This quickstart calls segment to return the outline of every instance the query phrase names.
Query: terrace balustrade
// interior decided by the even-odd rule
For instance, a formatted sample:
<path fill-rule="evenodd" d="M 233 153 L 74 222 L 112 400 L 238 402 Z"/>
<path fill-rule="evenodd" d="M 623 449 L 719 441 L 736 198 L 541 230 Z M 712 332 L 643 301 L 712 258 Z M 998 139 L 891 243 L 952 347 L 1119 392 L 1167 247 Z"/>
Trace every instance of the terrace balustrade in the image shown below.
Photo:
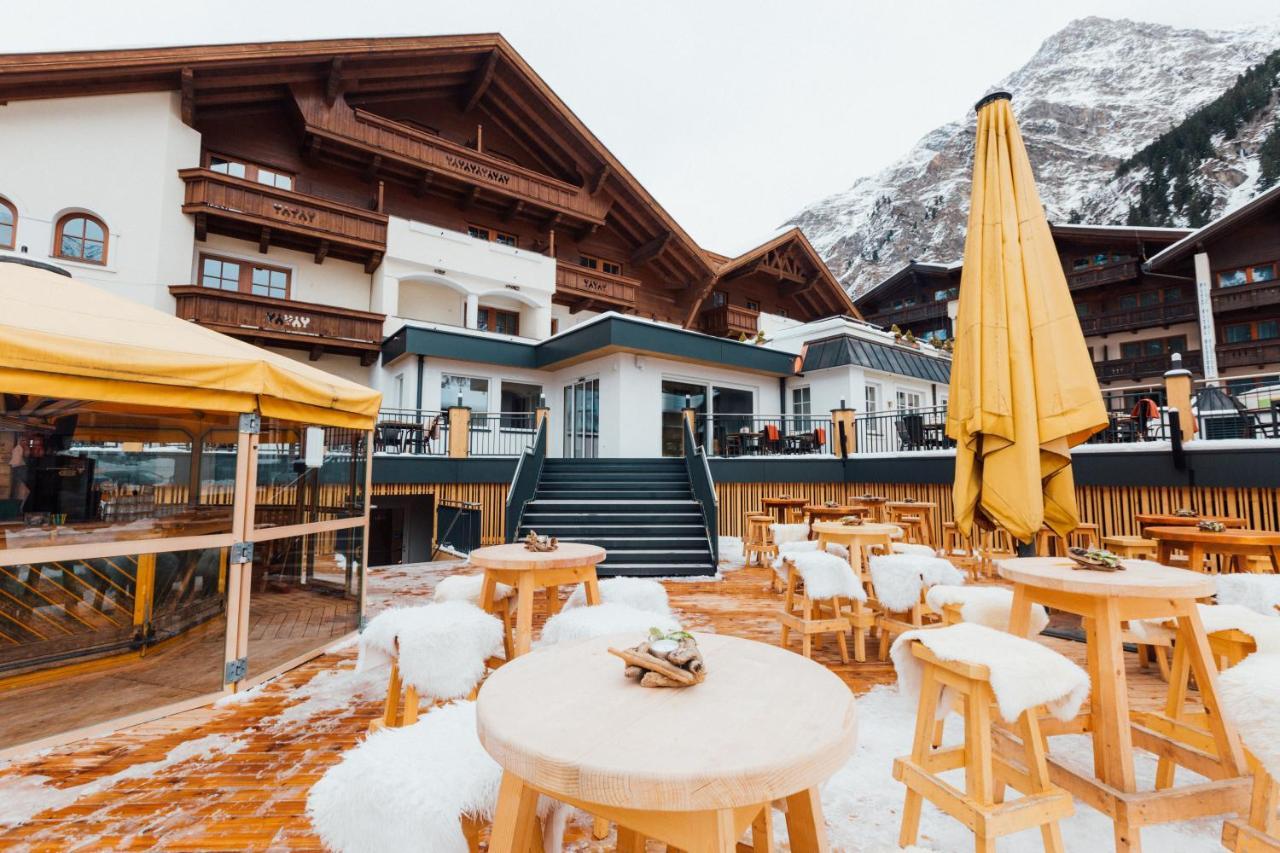
<path fill-rule="evenodd" d="M 374 434 L 374 453 L 414 456 L 447 457 L 451 455 L 450 426 L 450 411 L 386 408 L 380 411 Z M 532 445 L 536 431 L 536 412 L 498 412 L 490 413 L 461 410 L 466 414 L 468 425 L 467 457 L 517 457 Z"/>

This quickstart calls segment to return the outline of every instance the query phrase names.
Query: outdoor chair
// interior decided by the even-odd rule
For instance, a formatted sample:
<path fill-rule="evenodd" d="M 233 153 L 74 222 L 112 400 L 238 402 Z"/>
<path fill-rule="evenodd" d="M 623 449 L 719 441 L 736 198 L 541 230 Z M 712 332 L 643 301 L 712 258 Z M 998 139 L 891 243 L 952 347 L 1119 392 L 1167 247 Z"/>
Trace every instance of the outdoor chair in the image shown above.
<path fill-rule="evenodd" d="M 933 556 L 922 556 L 910 554 L 893 554 L 872 557 L 869 563 L 869 572 L 874 598 L 869 604 L 876 616 L 875 623 L 879 636 L 879 659 L 887 661 L 890 642 L 893 636 L 940 622 L 938 614 L 928 608 L 925 598 L 926 591 L 933 586 L 942 584 L 959 586 L 964 583 L 964 577 L 949 561 Z"/>
<path fill-rule="evenodd" d="M 1138 536 L 1126 535 L 1102 537 L 1102 546 L 1123 558 L 1130 559 L 1154 559 L 1158 551 L 1157 541 Z"/>
<path fill-rule="evenodd" d="M 978 572 L 979 576 L 991 576 L 995 574 L 994 559 L 1009 558 L 1016 556 L 1016 550 L 1012 536 L 1005 529 L 997 527 L 991 530 L 979 531 L 978 535 L 979 565 Z"/>
<path fill-rule="evenodd" d="M 941 614 L 943 623 L 949 625 L 965 622 L 974 623 L 1002 631 L 1007 631 L 1013 598 L 1012 589 L 992 585 L 970 586 L 935 585 L 927 590 L 925 597 L 926 605 L 932 610 Z M 1033 605 L 1029 636 L 1037 636 L 1049 625 L 1048 611 L 1041 604 Z"/>
<path fill-rule="evenodd" d="M 766 560 L 777 555 L 777 546 L 772 537 L 771 526 L 774 520 L 772 515 L 764 513 L 753 513 L 746 516 L 746 535 L 744 539 L 744 554 L 748 567 L 757 561 L 760 566 L 767 565 Z"/>
<path fill-rule="evenodd" d="M 425 696 L 434 701 L 447 701 L 466 696 L 484 676 L 488 659 L 496 656 L 503 645 L 504 632 L 501 621 L 467 602 L 453 601 L 420 606 L 386 610 L 372 619 L 360 636 L 360 651 L 357 670 L 362 671 L 390 663 L 387 695 L 382 718 L 371 722 L 370 731 L 410 725 L 419 718 L 421 697 Z"/>
<path fill-rule="evenodd" d="M 902 528 L 907 542 L 921 544 L 928 542 L 924 517 L 920 512 L 906 507 L 896 506 L 889 506 L 888 511 L 888 522 Z"/>
<path fill-rule="evenodd" d="M 384 426 L 378 426 L 375 432 L 376 451 L 381 452 L 389 452 L 400 453 L 402 449 L 402 432 L 399 428 Z"/>
<path fill-rule="evenodd" d="M 1217 589 L 1216 600 L 1218 604 L 1237 604 L 1269 616 L 1280 615 L 1280 575 L 1267 574 L 1239 573 L 1237 574 L 1220 574 L 1215 579 Z"/>
<path fill-rule="evenodd" d="M 781 438 L 781 433 L 779 427 L 773 424 L 766 424 L 761 431 L 760 436 L 760 448 L 762 452 L 774 454 L 781 454 L 784 450 Z"/>
<path fill-rule="evenodd" d="M 1039 643 L 974 624 L 961 624 L 905 634 L 893 645 L 893 660 L 904 692 L 919 694 L 912 754 L 895 759 L 892 776 L 907 787 L 899 843 L 904 848 L 916 843 L 925 798 L 941 810 L 972 828 L 978 853 L 994 852 L 996 837 L 1039 826 L 1045 851 L 1059 853 L 1064 849 L 1058 821 L 1075 813 L 1071 795 L 1051 782 L 1037 714 L 1038 705 L 1045 704 L 1062 720 L 1074 717 L 1088 692 L 1088 676 L 1081 668 Z M 1020 768 L 993 749 L 993 705 L 1003 720 L 1017 728 L 1021 743 Z M 946 747 L 935 746 L 940 698 L 944 714 L 957 702 L 962 705 L 964 744 Z M 963 767 L 965 784 L 962 791 L 939 774 Z M 1023 797 L 1004 802 L 1005 784 L 1022 793 Z"/>
<path fill-rule="evenodd" d="M 442 579 L 436 586 L 433 592 L 433 600 L 437 603 L 452 601 L 461 601 L 480 607 L 484 578 L 482 574 L 473 575 L 453 575 Z M 514 634 L 513 618 L 515 614 L 514 590 L 510 585 L 500 583 L 495 585 L 494 600 L 495 615 L 501 619 L 504 631 L 504 660 L 513 660 Z"/>
<path fill-rule="evenodd" d="M 1276 720 L 1280 718 L 1280 654 L 1256 654 L 1222 674 L 1218 680 L 1219 695 L 1225 711 L 1234 721 L 1243 744 L 1252 757 L 1254 770 L 1253 787 L 1247 818 L 1233 818 L 1224 822 L 1221 841 L 1226 849 L 1240 853 L 1247 851 L 1280 851 L 1280 820 L 1276 817 L 1280 802 L 1280 739 L 1276 733 Z"/>
<path fill-rule="evenodd" d="M 667 632 L 680 631 L 681 625 L 673 616 L 640 609 L 621 603 L 603 603 L 598 605 L 566 609 L 550 617 L 544 625 L 540 640 L 535 644 L 540 647 L 619 633 L 634 633 L 638 641 L 646 637 L 652 627 Z"/>
<path fill-rule="evenodd" d="M 835 633 L 842 663 L 850 662 L 845 632 L 852 630 L 854 635 L 854 660 L 864 663 L 866 635 L 872 624 L 871 615 L 865 608 L 866 594 L 847 560 L 834 554 L 814 550 L 788 554 L 779 558 L 786 576 L 786 588 L 783 608 L 776 614 L 780 624 L 781 646 L 786 649 L 792 629 L 801 634 L 801 654 L 811 660 L 813 636 L 824 633 Z"/>
<path fill-rule="evenodd" d="M 621 604 L 640 610 L 666 616 L 670 615 L 669 599 L 665 587 L 657 581 L 626 577 L 617 577 L 598 581 L 601 603 L 610 603 Z M 563 611 L 588 606 L 583 585 L 579 584 L 571 593 L 564 606 Z"/>

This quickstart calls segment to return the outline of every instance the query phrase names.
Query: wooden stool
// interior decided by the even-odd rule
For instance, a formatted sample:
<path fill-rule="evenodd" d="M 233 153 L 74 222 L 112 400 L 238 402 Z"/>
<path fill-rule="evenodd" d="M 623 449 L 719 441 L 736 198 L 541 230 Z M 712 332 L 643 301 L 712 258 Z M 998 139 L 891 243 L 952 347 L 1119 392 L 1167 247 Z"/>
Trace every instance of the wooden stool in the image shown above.
<path fill-rule="evenodd" d="M 788 560 L 788 574 L 783 608 L 777 615 L 781 630 L 781 647 L 788 647 L 790 631 L 795 630 L 802 635 L 802 655 L 812 660 L 812 637 L 817 634 L 832 633 L 836 635 L 841 661 L 848 664 L 849 656 L 845 632 L 852 630 L 854 635 L 854 657 L 857 662 L 865 662 L 865 650 L 866 636 L 874 621 L 872 614 L 861 601 L 837 596 L 829 599 L 812 599 L 800 581 L 799 572 L 794 563 Z M 797 606 L 797 592 L 800 600 Z"/>
<path fill-rule="evenodd" d="M 897 612 L 889 611 L 877 602 L 872 602 L 871 606 L 875 611 L 875 623 L 879 643 L 878 656 L 880 661 L 886 661 L 894 637 L 911 630 L 916 630 L 934 624 L 940 624 L 938 616 L 921 600 L 914 605 L 910 611 Z"/>
<path fill-rule="evenodd" d="M 383 716 L 369 722 L 368 730 L 371 734 L 384 728 L 393 728 L 414 724 L 419 717 L 420 705 L 418 693 L 414 687 L 402 685 L 397 659 L 391 663 L 387 692 L 384 704 Z"/>
<path fill-rule="evenodd" d="M 1036 553 L 1040 556 L 1065 556 L 1067 547 L 1076 547 L 1088 549 L 1096 549 L 1100 547 L 1100 535 L 1098 525 L 1089 523 L 1082 523 L 1064 539 L 1047 526 L 1041 528 L 1036 534 Z"/>
<path fill-rule="evenodd" d="M 925 531 L 925 523 L 924 516 L 902 507 L 889 507 L 889 523 L 895 524 L 904 529 L 905 541 L 915 544 L 929 544 L 927 535 Z"/>
<path fill-rule="evenodd" d="M 1277 810 L 1280 806 L 1280 784 L 1259 764 L 1254 773 L 1252 793 L 1247 821 L 1240 819 L 1229 819 L 1224 822 L 1221 840 L 1226 849 L 1235 853 L 1280 853 L 1280 822 L 1277 818 Z"/>
<path fill-rule="evenodd" d="M 979 549 L 975 548 L 970 538 L 961 534 L 955 522 L 944 522 L 942 528 L 942 534 L 943 556 L 960 564 L 967 572 L 971 581 L 975 581 L 979 579 L 981 572 L 981 561 L 978 553 Z"/>
<path fill-rule="evenodd" d="M 1014 766 L 992 752 L 992 708 L 994 701 L 988 668 L 955 661 L 941 661 L 919 642 L 911 644 L 911 653 L 924 663 L 912 755 L 895 759 L 892 775 L 908 787 L 898 845 L 908 847 L 917 841 L 923 798 L 974 829 L 976 851 L 995 853 L 995 838 L 1039 825 L 1045 851 L 1064 850 L 1058 820 L 1074 814 L 1072 796 L 1050 782 L 1043 741 L 1034 711 L 1021 713 L 1017 722 L 1025 752 L 1025 770 Z M 941 687 L 948 687 L 963 698 L 965 744 L 941 749 L 933 747 L 937 706 Z M 963 767 L 965 771 L 965 791 L 955 788 L 938 774 Z M 1010 803 L 1003 803 L 1002 789 L 1006 784 L 1025 795 Z"/>
<path fill-rule="evenodd" d="M 1000 558 L 1010 558 L 1016 556 L 1016 549 L 1011 535 L 1002 528 L 997 528 L 987 531 L 981 531 L 979 535 L 979 568 L 978 572 L 980 576 L 995 576 L 994 561 Z"/>
<path fill-rule="evenodd" d="M 1122 535 L 1103 537 L 1102 542 L 1104 547 L 1122 558 L 1129 559 L 1140 559 L 1155 560 L 1158 548 L 1155 541 L 1139 536 Z"/>
<path fill-rule="evenodd" d="M 747 515 L 747 536 L 744 545 L 744 553 L 748 567 L 758 560 L 758 564 L 762 566 L 767 565 L 767 560 L 777 556 L 778 552 L 777 546 L 773 541 L 771 526 L 775 519 L 771 514 L 757 513 Z"/>

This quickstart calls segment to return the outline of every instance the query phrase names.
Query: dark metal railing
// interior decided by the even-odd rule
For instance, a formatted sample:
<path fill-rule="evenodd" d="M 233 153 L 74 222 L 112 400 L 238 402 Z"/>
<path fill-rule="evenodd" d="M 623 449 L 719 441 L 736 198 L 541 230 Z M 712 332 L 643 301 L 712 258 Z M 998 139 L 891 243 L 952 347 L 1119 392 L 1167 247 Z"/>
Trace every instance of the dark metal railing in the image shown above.
<path fill-rule="evenodd" d="M 709 455 L 723 457 L 777 455 L 836 454 L 836 448 L 831 415 L 782 415 L 720 414 L 696 416 L 696 437 L 698 443 L 709 448 Z"/>
<path fill-rule="evenodd" d="M 920 408 L 902 409 L 891 409 L 869 413 L 858 413 L 855 423 L 856 441 L 856 453 L 872 453 L 909 452 L 946 449 L 955 445 L 946 437 L 945 430 L 947 409 L 944 405 Z"/>
<path fill-rule="evenodd" d="M 470 415 L 469 456 L 518 456 L 534 443 L 536 415 L 532 412 L 481 413 L 472 411 Z"/>
<path fill-rule="evenodd" d="M 513 543 L 516 539 L 525 504 L 533 498 L 546 456 L 547 431 L 547 422 L 545 418 L 537 427 L 533 440 L 520 454 L 506 501 L 504 523 L 505 541 Z"/>
<path fill-rule="evenodd" d="M 378 422 L 374 431 L 374 453 L 387 453 L 439 456 L 448 455 L 448 412 L 432 410 L 384 408 L 379 413 Z"/>
<path fill-rule="evenodd" d="M 718 565 L 718 501 L 707 458 L 705 446 L 700 445 L 687 419 L 682 417 L 682 431 L 685 464 L 694 496 L 701 506 L 704 517 L 704 525 L 707 530 L 713 565 Z"/>
<path fill-rule="evenodd" d="M 1215 381 L 1198 380 L 1193 386 L 1192 409 L 1197 422 L 1196 438 L 1206 440 L 1280 438 L 1280 374 L 1266 374 L 1253 376 L 1221 378 Z"/>

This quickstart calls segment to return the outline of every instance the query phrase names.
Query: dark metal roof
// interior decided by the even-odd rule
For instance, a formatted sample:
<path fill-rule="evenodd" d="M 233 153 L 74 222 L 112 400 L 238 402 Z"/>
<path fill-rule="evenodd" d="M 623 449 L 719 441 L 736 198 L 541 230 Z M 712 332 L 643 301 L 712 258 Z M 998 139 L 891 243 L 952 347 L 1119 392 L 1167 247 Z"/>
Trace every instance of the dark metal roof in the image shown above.
<path fill-rule="evenodd" d="M 938 383 L 949 383 L 950 361 L 905 348 L 866 340 L 847 335 L 843 335 L 811 343 L 806 351 L 802 367 L 802 372 L 840 366 L 853 365 L 884 372 L 907 376 Z"/>

